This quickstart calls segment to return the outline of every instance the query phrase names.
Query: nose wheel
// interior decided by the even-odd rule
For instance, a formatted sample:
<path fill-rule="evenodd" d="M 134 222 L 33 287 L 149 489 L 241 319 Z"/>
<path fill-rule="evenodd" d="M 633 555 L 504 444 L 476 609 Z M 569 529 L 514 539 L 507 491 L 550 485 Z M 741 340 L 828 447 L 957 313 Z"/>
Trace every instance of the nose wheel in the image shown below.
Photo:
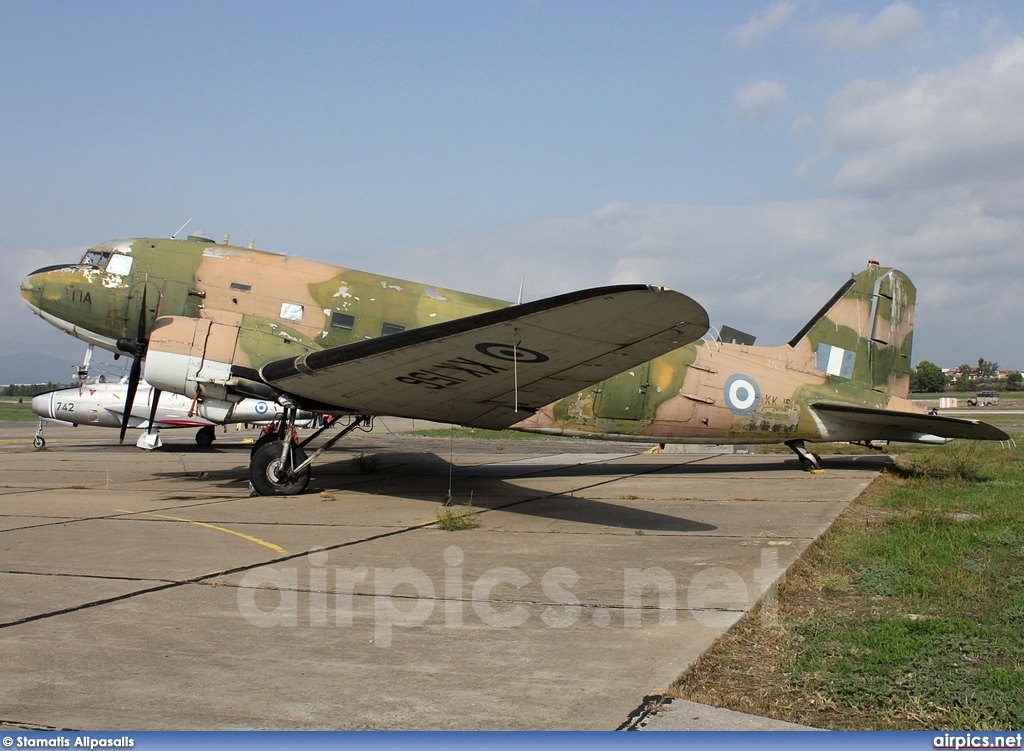
<path fill-rule="evenodd" d="M 46 443 L 43 434 L 44 424 L 42 420 L 40 420 L 33 441 L 34 448 L 39 449 L 43 448 Z"/>

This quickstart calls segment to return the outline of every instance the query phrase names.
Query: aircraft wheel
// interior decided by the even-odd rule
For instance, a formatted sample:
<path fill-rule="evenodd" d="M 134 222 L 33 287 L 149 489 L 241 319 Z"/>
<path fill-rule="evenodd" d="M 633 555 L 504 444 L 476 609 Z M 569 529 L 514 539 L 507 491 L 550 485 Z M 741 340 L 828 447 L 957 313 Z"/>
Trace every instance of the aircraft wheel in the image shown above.
<path fill-rule="evenodd" d="M 215 429 L 211 426 L 205 426 L 207 427 L 200 428 L 195 437 L 195 441 L 199 446 L 206 447 L 210 446 L 215 441 Z"/>
<path fill-rule="evenodd" d="M 254 443 L 250 453 L 251 457 L 255 455 L 256 451 L 268 443 L 279 440 L 277 433 L 271 433 L 260 436 Z"/>
<path fill-rule="evenodd" d="M 250 481 L 254 490 L 260 495 L 297 495 L 302 493 L 308 485 L 311 474 L 311 468 L 307 467 L 297 475 L 289 475 L 285 473 L 280 460 L 282 445 L 278 439 L 266 443 L 253 453 L 250 465 Z M 291 448 L 293 466 L 297 466 L 306 460 L 306 454 L 298 445 Z"/>
<path fill-rule="evenodd" d="M 36 436 L 33 441 L 33 446 L 37 449 L 43 448 L 45 445 L 45 439 L 40 436 Z"/>

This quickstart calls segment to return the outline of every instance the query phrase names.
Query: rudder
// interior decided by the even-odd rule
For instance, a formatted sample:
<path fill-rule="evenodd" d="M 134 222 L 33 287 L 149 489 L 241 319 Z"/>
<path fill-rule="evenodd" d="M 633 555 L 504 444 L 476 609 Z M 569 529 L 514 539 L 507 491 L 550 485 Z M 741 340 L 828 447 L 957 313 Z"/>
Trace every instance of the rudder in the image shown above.
<path fill-rule="evenodd" d="M 906 398 L 909 392 L 913 324 L 917 290 L 907 276 L 900 271 L 870 263 L 868 268 L 849 279 L 788 344 L 793 349 L 807 349 L 811 353 L 813 368 L 831 378 L 838 379 L 893 396 Z"/>

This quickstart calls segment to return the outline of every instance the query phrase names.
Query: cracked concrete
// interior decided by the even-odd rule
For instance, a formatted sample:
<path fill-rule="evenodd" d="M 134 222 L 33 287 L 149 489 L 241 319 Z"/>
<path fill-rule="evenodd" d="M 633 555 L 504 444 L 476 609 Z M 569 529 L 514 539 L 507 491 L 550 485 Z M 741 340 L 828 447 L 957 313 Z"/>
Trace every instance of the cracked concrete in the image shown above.
<path fill-rule="evenodd" d="M 382 434 L 357 435 L 315 467 L 309 493 L 297 498 L 247 498 L 248 448 L 234 430 L 220 436 L 212 451 L 195 448 L 190 434 L 164 433 L 167 449 L 149 454 L 117 445 L 112 430 L 47 428 L 48 452 L 31 451 L 31 425 L 0 425 L 4 487 L 0 488 L 0 658 L 5 666 L 3 721 L 27 726 L 144 729 L 191 728 L 615 729 L 650 694 L 666 686 L 754 603 L 875 475 L 884 458 L 835 458 L 825 476 L 809 477 L 787 456 L 638 453 L 645 448 L 592 442 L 459 440 L 431 439 Z M 474 530 L 447 533 L 435 527 L 436 510 L 451 488 L 456 506 L 471 500 L 481 524 Z M 373 474 L 360 474 L 359 453 L 379 457 Z"/>

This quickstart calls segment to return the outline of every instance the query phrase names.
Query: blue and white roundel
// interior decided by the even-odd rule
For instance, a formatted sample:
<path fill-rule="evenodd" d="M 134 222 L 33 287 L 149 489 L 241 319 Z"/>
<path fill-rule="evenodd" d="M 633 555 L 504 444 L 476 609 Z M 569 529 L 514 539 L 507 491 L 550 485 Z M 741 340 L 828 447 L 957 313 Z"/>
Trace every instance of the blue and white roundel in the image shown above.
<path fill-rule="evenodd" d="M 268 406 L 266 402 L 262 401 L 256 403 L 254 408 L 256 413 L 260 415 L 266 414 L 268 410 Z"/>
<path fill-rule="evenodd" d="M 726 405 L 734 414 L 745 415 L 754 412 L 761 403 L 761 392 L 757 384 L 751 377 L 741 374 L 734 374 L 727 379 L 724 388 L 724 394 Z"/>

